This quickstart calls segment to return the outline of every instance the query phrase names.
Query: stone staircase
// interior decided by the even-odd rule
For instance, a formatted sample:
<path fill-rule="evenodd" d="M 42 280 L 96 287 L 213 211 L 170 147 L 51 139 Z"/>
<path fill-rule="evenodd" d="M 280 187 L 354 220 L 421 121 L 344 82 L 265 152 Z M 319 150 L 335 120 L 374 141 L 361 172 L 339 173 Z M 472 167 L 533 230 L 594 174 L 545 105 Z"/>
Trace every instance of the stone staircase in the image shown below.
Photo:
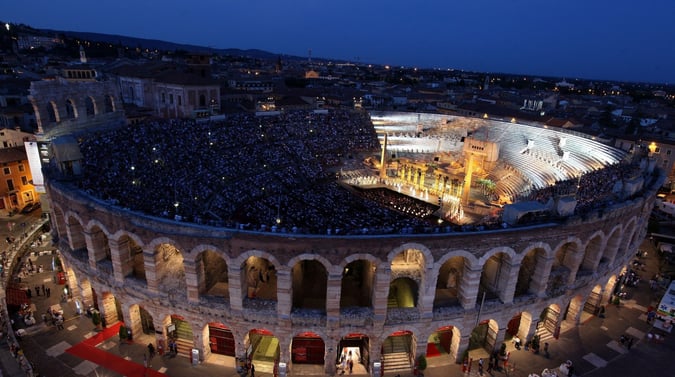
<path fill-rule="evenodd" d="M 180 321 L 176 321 L 176 333 L 177 337 L 176 342 L 177 347 L 179 356 L 190 357 L 191 351 L 194 346 L 192 341 L 193 337 L 192 330 L 187 322 Z"/>
<path fill-rule="evenodd" d="M 382 367 L 384 373 L 409 373 L 411 370 L 411 362 L 408 348 L 409 336 L 392 336 L 386 340 L 383 346 L 383 358 Z"/>

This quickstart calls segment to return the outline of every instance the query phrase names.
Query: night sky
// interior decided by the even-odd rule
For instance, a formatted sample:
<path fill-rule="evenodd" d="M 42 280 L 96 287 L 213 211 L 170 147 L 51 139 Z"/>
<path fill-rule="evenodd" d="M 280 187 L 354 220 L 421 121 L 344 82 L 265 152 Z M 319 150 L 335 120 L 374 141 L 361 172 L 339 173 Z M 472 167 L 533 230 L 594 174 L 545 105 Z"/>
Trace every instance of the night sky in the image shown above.
<path fill-rule="evenodd" d="M 675 84 L 675 0 L 626 1 L 578 0 L 559 1 L 541 0 L 460 0 L 406 1 L 350 0 L 331 1 L 319 0 L 202 0 L 198 1 L 148 0 L 85 1 L 81 0 L 34 0 L 30 1 L 6 0 L 0 6 L 0 19 L 12 23 L 23 23 L 36 28 L 106 33 L 221 48 L 260 49 L 279 54 L 307 56 L 310 49 L 313 57 L 421 68 L 450 68 L 477 71 L 592 79 Z"/>

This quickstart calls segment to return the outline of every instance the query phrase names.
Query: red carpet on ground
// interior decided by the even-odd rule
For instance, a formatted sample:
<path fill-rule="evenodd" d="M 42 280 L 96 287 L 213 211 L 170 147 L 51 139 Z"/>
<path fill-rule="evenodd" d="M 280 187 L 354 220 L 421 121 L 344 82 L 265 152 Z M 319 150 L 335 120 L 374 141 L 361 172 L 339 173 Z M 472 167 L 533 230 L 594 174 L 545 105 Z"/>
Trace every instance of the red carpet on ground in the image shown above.
<path fill-rule="evenodd" d="M 93 336 L 74 346 L 66 350 L 66 352 L 81 358 L 92 362 L 102 367 L 116 372 L 128 377 L 166 377 L 166 375 L 151 368 L 146 368 L 141 364 L 127 360 L 117 355 L 96 348 L 96 345 L 113 336 L 118 334 L 120 323 L 107 328 Z"/>
<path fill-rule="evenodd" d="M 426 356 L 429 357 L 440 356 L 440 352 L 437 347 L 435 343 L 427 343 L 427 352 Z"/>

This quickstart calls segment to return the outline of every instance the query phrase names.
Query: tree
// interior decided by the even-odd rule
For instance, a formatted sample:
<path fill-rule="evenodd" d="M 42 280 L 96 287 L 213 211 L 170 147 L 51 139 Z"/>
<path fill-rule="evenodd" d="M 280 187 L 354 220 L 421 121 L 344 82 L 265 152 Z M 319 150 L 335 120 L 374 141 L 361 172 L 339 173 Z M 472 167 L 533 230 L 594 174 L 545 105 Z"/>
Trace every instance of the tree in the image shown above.
<path fill-rule="evenodd" d="M 97 327 L 95 328 L 100 329 L 101 327 L 101 316 L 99 312 L 98 311 L 94 311 L 92 314 L 92 323 Z"/>
<path fill-rule="evenodd" d="M 128 337 L 128 330 L 126 326 L 125 325 L 121 325 L 119 329 L 119 335 L 120 341 L 126 341 Z"/>
<path fill-rule="evenodd" d="M 424 371 L 427 367 L 427 361 L 425 355 L 422 354 L 418 356 L 417 361 L 417 369 L 420 371 Z"/>

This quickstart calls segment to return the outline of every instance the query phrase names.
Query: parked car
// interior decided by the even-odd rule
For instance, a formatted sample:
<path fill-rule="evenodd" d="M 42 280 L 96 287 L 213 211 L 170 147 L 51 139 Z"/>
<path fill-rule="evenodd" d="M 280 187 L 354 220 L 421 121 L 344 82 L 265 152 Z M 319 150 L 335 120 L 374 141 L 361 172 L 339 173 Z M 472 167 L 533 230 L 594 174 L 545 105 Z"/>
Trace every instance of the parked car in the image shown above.
<path fill-rule="evenodd" d="M 35 203 L 30 203 L 23 207 L 21 211 L 20 212 L 24 214 L 27 214 L 32 212 L 40 208 L 41 208 L 41 206 L 40 202 L 33 202 Z"/>

